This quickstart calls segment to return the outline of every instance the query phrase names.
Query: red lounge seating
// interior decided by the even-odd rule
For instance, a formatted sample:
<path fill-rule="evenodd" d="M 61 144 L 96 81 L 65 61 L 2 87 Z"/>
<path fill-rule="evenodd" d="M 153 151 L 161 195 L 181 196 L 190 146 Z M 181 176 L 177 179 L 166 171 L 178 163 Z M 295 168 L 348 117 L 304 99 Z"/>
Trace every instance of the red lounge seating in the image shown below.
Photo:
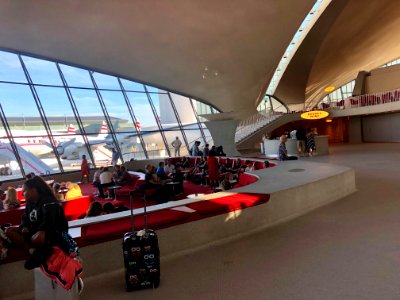
<path fill-rule="evenodd" d="M 105 239 L 115 237 L 122 237 L 125 232 L 129 232 L 131 229 L 130 216 L 121 219 L 113 220 L 108 222 L 89 225 L 82 228 L 82 239 L 89 241 Z M 168 209 L 157 211 L 148 214 L 148 228 L 156 230 L 184 220 L 190 217 L 190 213 Z M 144 221 L 143 214 L 139 216 L 135 216 L 134 221 L 135 229 L 139 230 L 144 228 Z"/>
<path fill-rule="evenodd" d="M 235 184 L 234 188 L 236 188 L 248 185 L 253 183 L 257 181 L 258 180 L 257 177 L 254 176 L 250 174 L 245 173 L 241 173 L 239 176 L 239 180 L 238 183 Z"/>
<path fill-rule="evenodd" d="M 116 190 L 117 197 L 118 196 L 129 196 L 129 193 L 133 190 L 134 190 L 136 186 L 138 181 L 142 181 L 139 176 L 134 174 L 130 174 L 131 179 L 131 183 L 130 181 L 129 184 L 124 185 L 121 189 Z"/>
<path fill-rule="evenodd" d="M 0 224 L 5 224 L 9 223 L 13 225 L 17 225 L 21 224 L 21 220 L 23 213 L 24 215 L 25 207 L 20 207 L 18 208 L 13 208 L 2 210 L 0 212 Z"/>
<path fill-rule="evenodd" d="M 218 214 L 221 213 L 226 212 L 226 206 L 218 203 L 215 203 L 211 201 L 200 201 L 198 202 L 189 204 L 186 206 L 197 211 L 196 212 L 202 215 Z"/>
<path fill-rule="evenodd" d="M 62 204 L 64 211 L 66 217 L 68 221 L 75 220 L 79 218 L 82 214 L 86 213 L 90 205 L 90 204 L 93 200 L 92 196 L 83 196 L 78 198 L 67 201 L 63 201 Z"/>
<path fill-rule="evenodd" d="M 211 214 L 216 214 L 224 212 L 229 212 L 246 208 L 268 202 L 270 198 L 270 194 L 244 193 L 240 193 L 212 199 L 205 201 L 201 201 L 194 203 L 188 204 L 187 206 L 192 209 L 196 210 L 197 213 L 206 215 Z"/>
<path fill-rule="evenodd" d="M 264 162 L 256 161 L 254 164 L 254 170 L 258 170 L 266 168 L 265 167 Z"/>

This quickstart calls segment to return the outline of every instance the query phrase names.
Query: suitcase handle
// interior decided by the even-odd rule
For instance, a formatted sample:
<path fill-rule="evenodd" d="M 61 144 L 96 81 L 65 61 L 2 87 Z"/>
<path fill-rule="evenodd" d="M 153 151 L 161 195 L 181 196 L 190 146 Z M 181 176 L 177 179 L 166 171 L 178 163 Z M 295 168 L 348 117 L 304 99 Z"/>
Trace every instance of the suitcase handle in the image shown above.
<path fill-rule="evenodd" d="M 131 227 L 133 233 L 134 231 L 134 224 L 133 207 L 133 196 L 135 191 L 131 191 L 129 194 L 130 200 L 130 215 Z"/>
<path fill-rule="evenodd" d="M 132 232 L 134 232 L 134 224 L 133 205 L 133 196 L 136 195 L 141 196 L 143 200 L 144 208 L 144 216 L 145 232 L 149 231 L 148 230 L 147 210 L 147 202 L 145 193 L 141 191 L 134 190 L 130 192 L 130 201 L 131 219 L 131 224 Z"/>

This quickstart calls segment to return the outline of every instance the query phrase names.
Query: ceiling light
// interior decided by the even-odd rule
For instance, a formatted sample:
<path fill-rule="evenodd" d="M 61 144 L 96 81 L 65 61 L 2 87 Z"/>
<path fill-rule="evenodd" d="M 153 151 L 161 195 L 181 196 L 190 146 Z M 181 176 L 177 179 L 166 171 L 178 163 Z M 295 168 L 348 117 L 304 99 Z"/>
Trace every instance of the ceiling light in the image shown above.
<path fill-rule="evenodd" d="M 325 88 L 324 91 L 328 93 L 329 93 L 335 90 L 336 88 L 333 86 L 329 86 Z"/>

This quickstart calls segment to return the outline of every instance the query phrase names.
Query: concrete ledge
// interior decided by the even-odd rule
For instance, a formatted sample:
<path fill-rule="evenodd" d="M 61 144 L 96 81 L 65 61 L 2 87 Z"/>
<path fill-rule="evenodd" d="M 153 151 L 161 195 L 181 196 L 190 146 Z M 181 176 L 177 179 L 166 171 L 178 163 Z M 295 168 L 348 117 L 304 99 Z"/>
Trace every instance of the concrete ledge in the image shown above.
<path fill-rule="evenodd" d="M 159 239 L 162 260 L 168 259 L 205 248 L 213 244 L 222 243 L 242 237 L 297 217 L 317 208 L 342 198 L 356 191 L 354 171 L 350 168 L 341 173 L 306 184 L 288 189 L 274 192 L 268 203 L 245 209 L 167 228 L 157 231 Z M 122 236 L 120 240 L 103 243 L 81 249 L 85 267 L 85 275 L 91 276 L 117 269 L 123 267 L 122 252 L 121 248 Z M 95 263 L 99 261 L 103 264 Z"/>

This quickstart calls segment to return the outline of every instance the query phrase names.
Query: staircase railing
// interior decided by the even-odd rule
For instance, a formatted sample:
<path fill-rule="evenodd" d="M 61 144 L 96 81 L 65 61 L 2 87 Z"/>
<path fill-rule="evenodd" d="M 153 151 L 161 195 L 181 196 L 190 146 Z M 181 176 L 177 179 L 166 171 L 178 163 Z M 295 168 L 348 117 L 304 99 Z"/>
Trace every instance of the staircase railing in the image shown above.
<path fill-rule="evenodd" d="M 271 122 L 285 114 L 281 112 L 268 111 L 270 112 L 259 112 L 240 122 L 237 128 L 235 136 L 235 142 L 237 143 Z"/>

